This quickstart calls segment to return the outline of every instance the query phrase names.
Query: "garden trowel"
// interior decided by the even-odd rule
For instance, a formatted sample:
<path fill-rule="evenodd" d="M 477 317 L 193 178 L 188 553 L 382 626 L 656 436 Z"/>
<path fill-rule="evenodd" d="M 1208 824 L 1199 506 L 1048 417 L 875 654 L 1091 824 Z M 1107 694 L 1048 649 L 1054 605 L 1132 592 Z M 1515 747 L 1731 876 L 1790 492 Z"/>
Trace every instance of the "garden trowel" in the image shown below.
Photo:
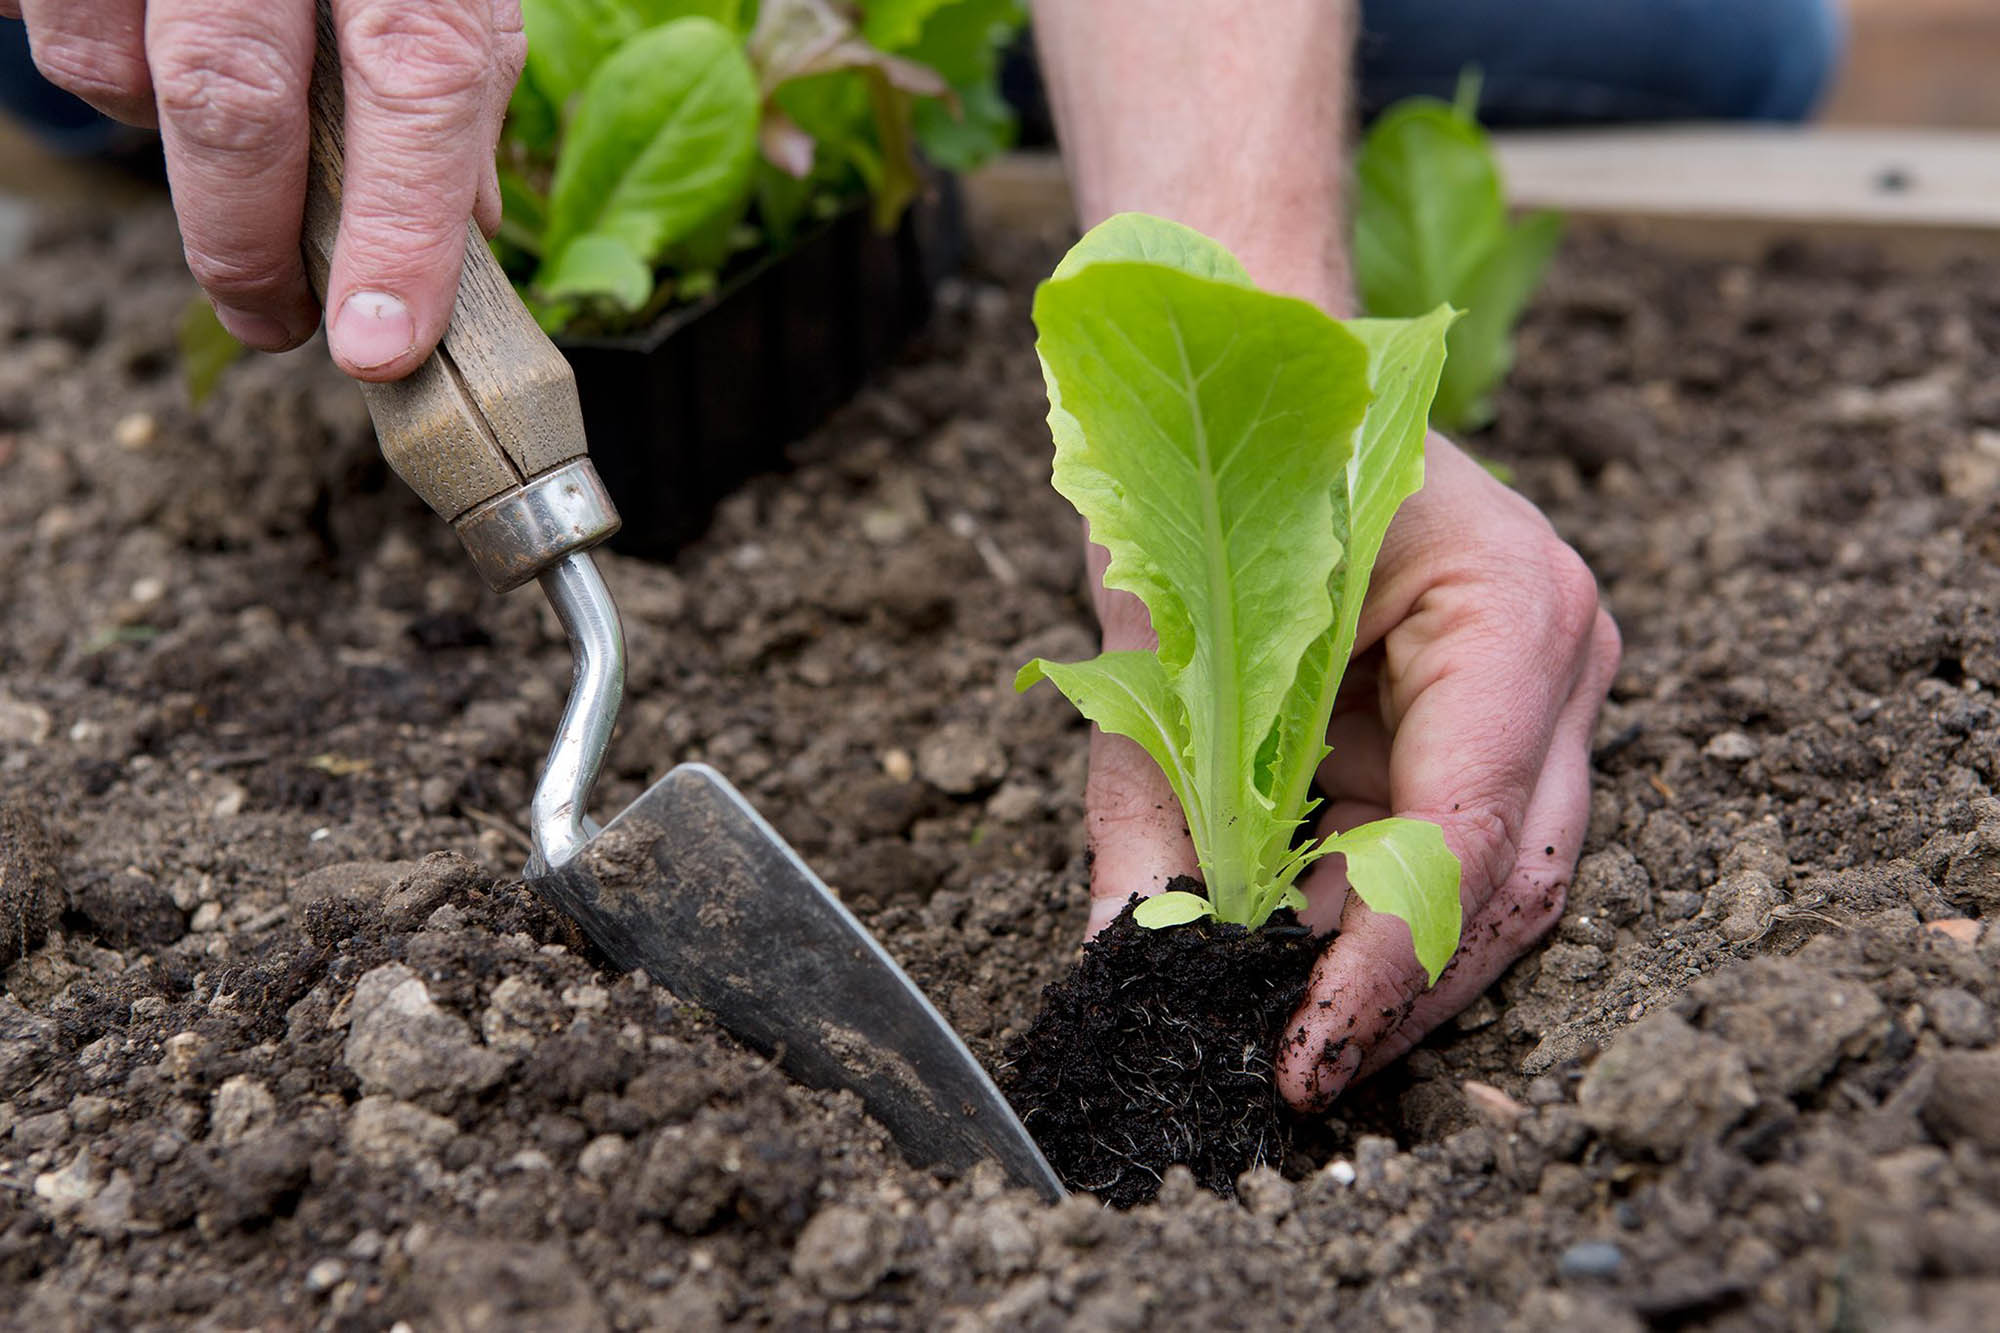
<path fill-rule="evenodd" d="M 588 550 L 615 532 L 619 519 L 586 454 L 580 409 L 569 365 L 537 326 L 475 230 L 469 236 L 453 318 L 436 353 L 402 382 L 362 386 L 387 461 L 458 534 L 481 576 L 501 593 L 537 579 L 565 626 L 575 654 L 572 692 L 532 800 L 528 884 L 571 917 L 618 969 L 638 968 L 809 1085 L 853 1090 L 914 1162 L 958 1169 L 992 1158 L 1017 1182 L 1055 1199 L 1063 1189 L 1024 1127 L 956 1033 L 860 923 L 720 774 L 702 764 L 680 764 L 601 829 L 587 817 L 586 805 L 613 730 L 623 690 L 624 645 L 616 608 Z M 342 102 L 331 20 L 323 0 L 312 99 L 312 165 L 306 221 L 306 265 L 322 298 L 338 219 L 342 169 Z"/>

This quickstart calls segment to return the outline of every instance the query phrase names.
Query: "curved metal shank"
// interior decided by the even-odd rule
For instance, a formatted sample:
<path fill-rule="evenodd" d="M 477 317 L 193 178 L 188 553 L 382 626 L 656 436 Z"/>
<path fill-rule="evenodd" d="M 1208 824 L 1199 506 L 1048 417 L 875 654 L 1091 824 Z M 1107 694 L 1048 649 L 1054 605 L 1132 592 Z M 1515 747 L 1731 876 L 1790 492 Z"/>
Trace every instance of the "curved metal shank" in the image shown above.
<path fill-rule="evenodd" d="M 622 698 L 625 669 L 624 641 L 616 607 L 590 553 L 574 552 L 543 572 L 538 580 L 564 626 L 575 656 L 571 692 L 531 803 L 533 854 L 528 867 L 529 878 L 538 878 L 569 861 L 598 828 L 585 811 L 612 734 Z"/>

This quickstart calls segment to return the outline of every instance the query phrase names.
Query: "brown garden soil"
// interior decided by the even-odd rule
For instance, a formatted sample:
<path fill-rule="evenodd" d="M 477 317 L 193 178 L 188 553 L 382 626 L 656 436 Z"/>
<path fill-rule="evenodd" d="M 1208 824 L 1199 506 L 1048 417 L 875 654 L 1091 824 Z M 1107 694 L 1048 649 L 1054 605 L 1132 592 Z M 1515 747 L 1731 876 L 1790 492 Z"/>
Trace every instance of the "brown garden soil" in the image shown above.
<path fill-rule="evenodd" d="M 170 333 L 189 288 L 166 216 L 62 221 L 0 278 L 0 1320 L 19 1328 L 529 1329 L 676 1328 L 1954 1329 L 1990 1326 L 2000 1297 L 2000 933 L 1926 924 L 2000 911 L 2000 353 L 2000 269 L 1903 278 L 1843 253 L 1781 252 L 1758 266 L 1672 260 L 1610 243 L 1573 244 L 1527 322 L 1518 373 L 1478 451 L 1505 464 L 1598 570 L 1628 651 L 1600 730 L 1588 850 L 1557 933 L 1444 1032 L 1301 1132 L 1286 1169 L 1250 1172 L 1229 1201 L 1170 1171 L 1158 1202 L 1116 1213 L 1080 1196 L 1048 1208 L 983 1172 L 946 1182 L 904 1164 L 850 1097 L 802 1091 L 660 988 L 610 973 L 519 885 L 521 811 L 568 678 L 567 648 L 536 596 L 483 593 L 448 532 L 384 474 L 356 396 L 315 350 L 239 366 L 200 412 L 183 404 Z M 1025 1026 L 1081 931 L 1083 731 L 1054 691 L 1012 695 L 1018 663 L 1092 651 L 1073 516 L 1051 491 L 1026 300 L 1055 248 L 989 237 L 924 343 L 669 567 L 606 559 L 632 642 L 632 694 L 599 801 L 616 810 L 674 761 L 703 758 L 730 774 L 871 925 L 990 1063 Z"/>

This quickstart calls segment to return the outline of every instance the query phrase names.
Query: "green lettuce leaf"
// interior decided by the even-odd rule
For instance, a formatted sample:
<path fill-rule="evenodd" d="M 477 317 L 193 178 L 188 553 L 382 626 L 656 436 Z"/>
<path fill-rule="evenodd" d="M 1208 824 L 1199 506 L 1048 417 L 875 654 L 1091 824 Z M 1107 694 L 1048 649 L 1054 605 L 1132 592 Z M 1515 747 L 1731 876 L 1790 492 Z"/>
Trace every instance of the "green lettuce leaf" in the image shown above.
<path fill-rule="evenodd" d="M 869 44 L 887 51 L 894 51 L 915 43 L 921 34 L 925 24 L 936 11 L 954 0 L 868 0 L 862 18 L 862 32 Z"/>
<path fill-rule="evenodd" d="M 1042 287 L 1034 305 L 1056 442 L 1055 485 L 1092 525 L 1092 536 L 1111 553 L 1105 584 L 1132 591 L 1147 604 L 1160 642 L 1159 661 L 1187 717 L 1188 791 L 1181 793 L 1211 897 L 1224 920 L 1244 920 L 1261 876 L 1261 855 L 1284 818 L 1255 783 L 1258 750 L 1276 719 L 1305 652 L 1333 618 L 1328 584 L 1342 551 L 1332 523 L 1332 495 L 1367 400 L 1365 347 L 1315 306 L 1207 275 L 1234 265 L 1191 230 L 1141 215 L 1120 215 L 1097 228 L 1074 262 Z M 1191 255 L 1198 271 L 1125 257 L 1160 253 Z"/>
<path fill-rule="evenodd" d="M 623 43 L 642 32 L 681 18 L 701 16 L 735 32 L 741 22 L 741 0 L 521 0 L 522 20 L 528 48 L 523 80 L 560 115 L 569 111 L 571 100 L 585 88 L 601 63 Z"/>
<path fill-rule="evenodd" d="M 933 99 L 916 102 L 911 128 L 926 160 L 943 169 L 960 172 L 972 170 L 1013 145 L 1017 128 L 1015 115 L 996 86 L 991 81 L 954 88 L 956 106 Z"/>
<path fill-rule="evenodd" d="M 1447 339 L 1449 355 L 1431 412 L 1431 420 L 1442 429 L 1459 430 L 1481 425 L 1490 416 L 1489 395 L 1512 363 L 1511 332 L 1561 238 L 1561 219 L 1552 214 L 1537 214 L 1510 224 L 1502 182 L 1487 138 L 1473 117 L 1469 95 L 1455 105 L 1428 98 L 1411 98 L 1394 106 L 1369 130 L 1357 155 L 1353 263 L 1364 308 L 1374 316 L 1412 317 L 1446 303 L 1468 312 Z"/>
<path fill-rule="evenodd" d="M 641 309 L 651 296 L 655 285 L 651 268 L 618 237 L 604 233 L 590 233 L 573 240 L 540 278 L 539 286 L 545 297 L 555 301 L 576 299 L 604 301 L 623 313 Z"/>
<path fill-rule="evenodd" d="M 877 43 L 937 72 L 943 79 L 957 89 L 990 82 L 996 77 L 1001 54 L 1028 17 L 1023 0 L 955 0 L 942 6 L 932 5 L 914 38 Z M 909 31 L 907 23 L 899 23 L 893 36 L 900 39 Z M 872 5 L 869 20 L 872 29 L 875 19 Z M 913 4 L 920 7 L 924 0 L 913 0 Z"/>
<path fill-rule="evenodd" d="M 1437 824 L 1422 820 L 1391 818 L 1375 821 L 1327 839 L 1322 850 L 1344 855 L 1350 885 L 1372 910 L 1401 918 L 1411 929 L 1416 956 L 1433 986 L 1460 944 L 1461 908 L 1457 891 L 1460 867 Z M 1450 892 L 1437 891 L 1447 885 Z"/>
<path fill-rule="evenodd" d="M 1538 212 L 1521 219 L 1469 274 L 1462 290 L 1449 298 L 1467 314 L 1452 330 L 1448 344 L 1449 358 L 1439 386 L 1434 414 L 1453 429 L 1477 428 L 1492 419 L 1491 392 L 1506 376 L 1514 361 L 1513 330 L 1561 242 L 1565 222 L 1559 214 Z"/>
<path fill-rule="evenodd" d="M 1160 767 L 1185 808 L 1198 796 L 1186 759 L 1191 737 L 1186 712 L 1159 657 L 1149 652 L 1122 651 L 1105 653 L 1085 662 L 1064 664 L 1037 659 L 1022 667 L 1015 680 L 1019 691 L 1047 678 L 1072 701 L 1087 718 L 1105 730 L 1131 738 L 1142 746 Z"/>
<path fill-rule="evenodd" d="M 1212 905 L 1201 896 L 1183 891 L 1170 890 L 1145 898 L 1134 909 L 1134 922 L 1147 929 L 1159 929 L 1211 917 L 1215 914 Z"/>
<path fill-rule="evenodd" d="M 1314 773 L 1328 752 L 1324 739 L 1342 675 L 1351 656 L 1372 570 L 1391 520 L 1403 502 L 1423 485 L 1427 411 L 1446 362 L 1446 334 L 1456 316 L 1442 307 L 1416 320 L 1349 320 L 1344 327 L 1368 348 L 1371 401 L 1335 497 L 1335 530 L 1346 548 L 1331 585 L 1337 616 L 1305 656 L 1267 754 L 1273 798 L 1281 809 L 1305 809 Z M 1320 852 L 1296 863 L 1294 874 Z"/>
<path fill-rule="evenodd" d="M 759 99 L 755 80 L 735 34 L 706 18 L 685 18 L 651 29 L 625 42 L 597 68 L 580 97 L 551 187 L 542 276 L 562 271 L 564 249 L 589 233 L 613 239 L 650 266 L 669 246 L 746 192 L 755 147 Z"/>
<path fill-rule="evenodd" d="M 892 24 L 881 0 L 875 0 L 867 14 L 870 39 L 937 72 L 949 84 L 955 97 L 949 102 L 928 99 L 916 104 L 912 128 L 925 156 L 936 165 L 955 171 L 970 170 L 1013 144 L 1017 119 L 998 89 L 998 68 L 1001 54 L 1026 18 L 1021 0 L 961 0 L 941 5 L 925 0 L 892 1 L 888 7 L 903 11 Z M 922 9 L 922 22 L 913 29 L 908 17 Z"/>
<path fill-rule="evenodd" d="M 1123 214 L 1087 233 L 1036 294 L 1035 313 L 1055 444 L 1054 480 L 1110 554 L 1104 582 L 1144 601 L 1160 643 L 1157 652 L 1110 652 L 1084 663 L 1029 662 L 1016 687 L 1049 679 L 1102 729 L 1135 739 L 1161 768 L 1185 812 L 1208 896 L 1176 894 L 1142 913 L 1141 924 L 1166 926 L 1205 915 L 1256 926 L 1278 907 L 1304 905 L 1294 880 L 1313 858 L 1341 850 L 1363 899 L 1410 922 L 1427 969 L 1458 928 L 1457 865 L 1434 826 L 1394 820 L 1338 837 L 1296 845 L 1337 689 L 1351 651 L 1372 567 L 1396 508 L 1422 484 L 1425 422 L 1455 312 L 1439 308 L 1418 319 L 1337 322 L 1307 303 L 1257 289 L 1231 254 L 1201 234 L 1158 218 Z"/>
<path fill-rule="evenodd" d="M 1408 316 L 1445 302 L 1504 235 L 1506 208 L 1498 173 L 1480 128 L 1445 102 L 1415 97 L 1392 108 L 1371 127 L 1355 160 L 1357 191 L 1353 246 L 1354 268 L 1364 308 L 1374 316 Z"/>

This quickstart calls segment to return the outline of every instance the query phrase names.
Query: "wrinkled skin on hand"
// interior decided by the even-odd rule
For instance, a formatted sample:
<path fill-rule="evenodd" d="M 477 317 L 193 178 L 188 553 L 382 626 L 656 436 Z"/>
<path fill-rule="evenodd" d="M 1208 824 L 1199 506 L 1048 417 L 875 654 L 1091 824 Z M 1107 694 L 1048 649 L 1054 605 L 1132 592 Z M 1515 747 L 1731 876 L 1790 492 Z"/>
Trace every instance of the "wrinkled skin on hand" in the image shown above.
<path fill-rule="evenodd" d="M 1305 1001 L 1289 1025 L 1277 1059 L 1280 1091 L 1300 1111 L 1323 1108 L 1350 1082 L 1391 1062 L 1480 994 L 1559 919 L 1589 820 L 1589 740 L 1620 658 L 1619 636 L 1587 568 L 1534 507 L 1450 443 L 1434 435 L 1427 445 L 1427 482 L 1395 518 L 1375 570 L 1355 653 L 1328 731 L 1333 752 L 1318 774 L 1320 832 L 1342 830 L 1393 814 L 1438 822 L 1462 865 L 1463 944 L 1435 987 L 1428 988 L 1404 922 L 1372 912 L 1349 888 L 1337 856 L 1321 861 L 1303 879 L 1309 925 L 1341 932 L 1316 966 Z M 1091 932 L 1114 918 L 1131 892 L 1152 893 L 1196 866 L 1179 807 L 1162 774 L 1134 741 L 1094 732 L 1086 800 L 1093 861 Z M 1106 552 L 1090 547 L 1090 569 L 1106 650 L 1156 647 L 1144 607 L 1133 595 L 1101 588 Z"/>
<path fill-rule="evenodd" d="M 189 267 L 231 332 L 255 348 L 281 351 L 311 338 L 320 318 L 300 256 L 308 141 L 307 97 L 314 45 L 314 0 L 0 0 L 0 15 L 25 18 L 36 63 L 47 78 L 115 118 L 160 129 Z M 490 234 L 500 223 L 494 151 L 504 110 L 526 54 L 519 0 L 333 0 L 346 92 L 346 169 L 341 224 L 328 286 L 329 346 L 341 368 L 365 380 L 400 379 L 424 360 L 449 322 L 471 216 Z"/>

